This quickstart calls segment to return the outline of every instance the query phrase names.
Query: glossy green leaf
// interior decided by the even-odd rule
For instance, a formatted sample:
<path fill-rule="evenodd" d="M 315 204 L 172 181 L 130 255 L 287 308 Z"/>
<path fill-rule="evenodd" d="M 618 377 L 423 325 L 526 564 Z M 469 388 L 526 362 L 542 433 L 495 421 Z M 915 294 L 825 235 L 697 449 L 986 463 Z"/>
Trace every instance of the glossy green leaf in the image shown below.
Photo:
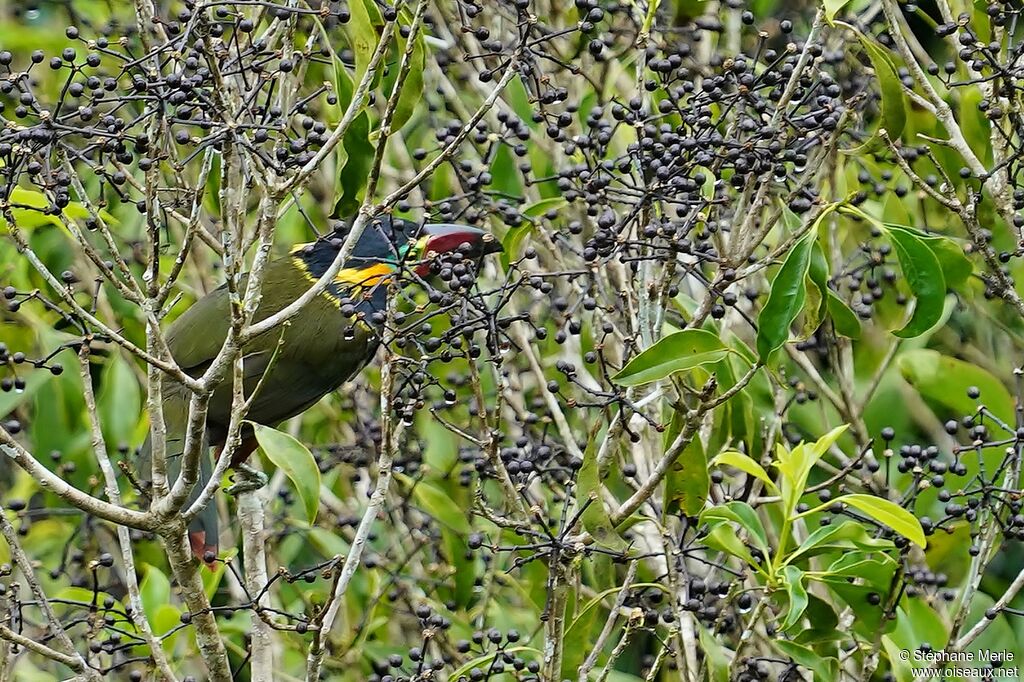
<path fill-rule="evenodd" d="M 856 340 L 861 338 L 862 330 L 860 319 L 835 293 L 830 290 L 827 295 L 827 306 L 828 314 L 833 323 L 835 332 L 845 337 Z"/>
<path fill-rule="evenodd" d="M 701 521 L 705 523 L 712 523 L 726 521 L 738 524 L 746 533 L 751 541 L 767 556 L 770 551 L 767 533 L 755 510 L 747 502 L 733 501 L 725 504 L 708 508 L 700 517 Z"/>
<path fill-rule="evenodd" d="M 799 643 L 804 644 L 828 641 L 833 641 L 846 637 L 845 633 L 837 630 L 838 617 L 832 605 L 825 600 L 811 593 L 808 593 L 808 602 L 804 611 L 809 627 L 797 633 L 793 640 Z"/>
<path fill-rule="evenodd" d="M 337 175 L 335 181 L 335 192 L 336 200 L 333 216 L 343 218 L 352 216 L 358 209 L 361 203 L 374 153 L 374 147 L 370 140 L 370 124 L 368 114 L 362 110 L 353 120 L 345 134 L 341 144 L 336 147 L 335 155 L 337 168 Z M 339 110 L 343 111 L 348 107 L 354 94 L 354 83 L 345 66 L 339 61 L 335 61 L 335 68 Z"/>
<path fill-rule="evenodd" d="M 368 114 L 364 111 L 355 117 L 346 133 L 343 141 L 339 148 L 344 150 L 344 164 L 339 174 L 337 184 L 338 200 L 335 207 L 334 216 L 341 218 L 350 217 L 356 213 L 363 199 L 374 154 L 374 146 L 370 141 L 370 124 Z"/>
<path fill-rule="evenodd" d="M 803 571 L 792 565 L 787 565 L 784 570 L 782 576 L 782 582 L 789 599 L 789 605 L 782 626 L 783 631 L 788 630 L 798 623 L 808 604 L 808 595 L 803 582 Z"/>
<path fill-rule="evenodd" d="M 944 236 L 923 233 L 916 229 L 909 226 L 886 222 L 884 226 L 890 231 L 899 230 L 910 233 L 918 238 L 932 251 L 940 265 L 947 287 L 955 287 L 964 283 L 973 272 L 973 264 L 958 243 Z"/>
<path fill-rule="evenodd" d="M 710 483 L 706 456 L 700 438 L 695 435 L 679 456 L 670 466 L 665 478 L 665 500 L 666 510 L 671 512 L 677 509 L 689 517 L 695 517 L 701 512 L 708 498 Z"/>
<path fill-rule="evenodd" d="M 391 123 L 391 131 L 398 131 L 409 121 L 418 103 L 422 100 L 424 88 L 424 75 L 426 48 L 421 26 L 414 40 L 413 47 L 410 57 L 410 64 L 408 73 L 402 85 Z M 406 39 L 398 38 L 398 51 L 404 53 L 407 43 Z"/>
<path fill-rule="evenodd" d="M 887 632 L 895 627 L 895 623 L 884 616 L 884 607 L 889 597 L 896 568 L 896 561 L 886 554 L 876 553 L 869 555 L 858 551 L 845 553 L 819 574 L 806 574 L 818 582 L 823 583 L 854 611 L 857 617 L 852 624 L 853 630 L 867 637 L 873 637 L 882 632 Z"/>
<path fill-rule="evenodd" d="M 289 434 L 264 425 L 248 422 L 253 427 L 257 441 L 263 451 L 271 462 L 285 473 L 295 487 L 305 513 L 305 520 L 312 525 L 318 512 L 321 477 L 318 466 L 311 452 L 301 443 Z"/>
<path fill-rule="evenodd" d="M 666 336 L 630 360 L 611 380 L 623 386 L 636 386 L 663 379 L 674 373 L 717 362 L 723 359 L 730 351 L 714 333 L 700 329 L 687 329 Z"/>
<path fill-rule="evenodd" d="M 807 298 L 806 281 L 811 259 L 811 250 L 816 236 L 813 231 L 796 243 L 773 279 L 768 299 L 758 317 L 758 327 L 756 343 L 759 359 L 764 362 L 776 350 L 784 345 L 789 338 L 791 326 L 804 307 Z"/>
<path fill-rule="evenodd" d="M 587 504 L 581 516 L 582 525 L 599 544 L 615 551 L 622 551 L 628 546 L 612 525 L 604 503 L 601 479 L 597 457 L 596 441 L 592 438 L 584 454 L 584 462 L 578 474 L 577 483 L 579 488 L 578 497 L 580 504 Z"/>
<path fill-rule="evenodd" d="M 823 252 L 817 240 L 812 242 L 811 259 L 805 284 L 807 292 L 807 302 L 804 308 L 803 322 L 798 338 L 802 340 L 810 337 L 820 326 L 827 312 L 829 291 L 828 284 L 829 268 Z"/>
<path fill-rule="evenodd" d="M 741 559 L 751 566 L 759 571 L 763 570 L 748 549 L 736 534 L 735 529 L 720 520 L 712 525 L 708 534 L 704 539 L 704 543 L 709 547 Z"/>
<path fill-rule="evenodd" d="M 825 16 L 829 23 L 833 22 L 840 10 L 848 4 L 850 0 L 824 0 L 823 4 Z"/>
<path fill-rule="evenodd" d="M 777 443 L 777 465 L 782 476 L 781 493 L 786 514 L 791 515 L 804 491 L 809 474 L 819 460 L 847 429 L 848 425 L 843 424 L 833 429 L 813 443 L 801 443 L 791 449 Z"/>
<path fill-rule="evenodd" d="M 504 144 L 498 144 L 490 168 L 492 179 L 490 189 L 509 197 L 523 197 L 522 175 L 517 166 L 515 158 L 509 146 Z"/>
<path fill-rule="evenodd" d="M 363 0 L 355 0 L 349 4 L 350 18 L 347 24 L 347 32 L 355 58 L 355 74 L 353 80 L 358 83 L 367 70 L 378 41 L 378 33 L 374 25 L 368 8 Z"/>
<path fill-rule="evenodd" d="M 948 408 L 949 414 L 958 416 L 972 414 L 977 410 L 979 404 L 983 404 L 1000 419 L 1009 424 L 1014 424 L 1014 399 L 1001 381 L 984 369 L 974 364 L 943 355 L 936 350 L 920 349 L 903 353 L 896 362 L 904 379 L 926 398 Z M 971 386 L 980 389 L 980 397 L 976 400 L 968 396 L 967 391 Z"/>
<path fill-rule="evenodd" d="M 885 129 L 889 138 L 894 141 L 900 139 L 906 124 L 906 103 L 902 84 L 895 67 L 885 49 L 872 39 L 857 30 L 857 36 L 870 60 L 877 79 L 881 97 L 882 119 L 880 127 Z"/>
<path fill-rule="evenodd" d="M 763 467 L 757 462 L 747 455 L 736 451 L 725 451 L 714 457 L 708 465 L 712 467 L 717 466 L 729 466 L 740 470 L 757 478 L 763 482 L 768 489 L 777 494 L 779 491 L 776 485 L 771 479 Z"/>
<path fill-rule="evenodd" d="M 773 643 L 778 650 L 802 667 L 812 672 L 814 682 L 833 682 L 839 678 L 839 664 L 837 659 L 832 657 L 823 657 L 810 648 L 791 641 L 780 639 L 774 639 Z"/>
<path fill-rule="evenodd" d="M 926 539 L 921 525 L 917 517 L 904 508 L 886 499 L 866 494 L 847 494 L 834 499 L 831 504 L 844 503 L 861 511 L 923 548 L 926 544 Z"/>
<path fill-rule="evenodd" d="M 518 257 L 519 251 L 523 241 L 529 236 L 533 229 L 533 221 L 540 218 L 550 211 L 564 208 L 569 203 L 562 197 L 552 197 L 535 202 L 525 207 L 521 212 L 523 216 L 529 219 L 519 226 L 510 228 L 506 233 L 502 241 L 503 251 L 500 256 L 502 267 L 507 271 L 512 260 Z"/>
<path fill-rule="evenodd" d="M 521 211 L 522 215 L 528 218 L 535 219 L 545 216 L 548 212 L 553 210 L 557 211 L 565 208 L 568 204 L 567 200 L 562 197 L 552 197 L 534 202 L 528 205 Z"/>
<path fill-rule="evenodd" d="M 894 335 L 903 338 L 913 338 L 926 332 L 938 323 L 943 315 L 946 286 L 942 268 L 937 258 L 929 247 L 917 234 L 903 228 L 888 228 L 889 235 L 905 278 L 916 300 L 912 316 L 903 328 L 893 331 Z"/>
<path fill-rule="evenodd" d="M 448 679 L 458 679 L 463 676 L 468 676 L 474 668 L 478 668 L 485 673 L 489 666 L 499 654 L 514 654 L 520 652 L 528 652 L 534 657 L 540 658 L 543 654 L 540 651 L 531 647 L 523 646 L 511 647 L 479 656 L 469 661 L 453 671 Z"/>
<path fill-rule="evenodd" d="M 786 557 L 786 562 L 795 562 L 801 559 L 827 552 L 839 550 L 856 549 L 881 550 L 888 549 L 895 547 L 891 541 L 869 536 L 867 529 L 860 523 L 850 520 L 844 522 L 823 527 L 817 529 L 807 537 L 793 553 Z"/>

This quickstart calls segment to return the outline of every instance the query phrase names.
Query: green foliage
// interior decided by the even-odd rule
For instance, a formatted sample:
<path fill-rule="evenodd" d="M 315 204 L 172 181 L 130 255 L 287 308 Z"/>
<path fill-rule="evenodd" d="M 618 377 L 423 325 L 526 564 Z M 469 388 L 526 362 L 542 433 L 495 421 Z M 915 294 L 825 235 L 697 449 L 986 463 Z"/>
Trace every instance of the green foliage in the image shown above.
<path fill-rule="evenodd" d="M 804 236 L 796 243 L 772 281 L 770 295 L 758 318 L 757 350 L 760 361 L 765 361 L 788 340 L 791 326 L 804 307 L 807 299 L 807 277 L 810 265 L 812 248 L 816 236 L 813 232 Z"/>
<path fill-rule="evenodd" d="M 1016 176 L 1022 155 L 1013 47 L 1020 43 L 1019 10 L 1007 3 L 953 3 L 949 27 L 932 7 L 890 4 L 907 19 L 894 32 L 883 6 L 866 0 L 826 0 L 814 6 L 755 0 L 739 8 L 694 0 L 635 2 L 426 3 L 420 31 L 411 36 L 414 4 L 354 0 L 286 14 L 291 5 L 158 3 L 157 52 L 120 28 L 139 26 L 130 4 L 75 1 L 12 9 L 0 45 L 14 54 L 2 103 L 5 206 L 14 220 L 0 223 L 1 423 L 61 483 L 108 502 L 102 458 L 109 458 L 124 506 L 148 511 L 152 497 L 135 453 L 148 437 L 146 361 L 86 318 L 97 318 L 135 348 L 163 357 L 153 331 L 223 283 L 226 268 L 249 269 L 271 215 L 274 257 L 327 232 L 329 217 L 349 217 L 365 202 L 381 202 L 442 154 L 439 168 L 385 210 L 413 221 L 472 223 L 499 239 L 504 253 L 406 266 L 383 350 L 356 376 L 282 429 L 250 424 L 276 475 L 258 495 L 265 511 L 266 591 L 253 590 L 235 499 L 219 490 L 212 501 L 225 527 L 217 560 L 190 577 L 168 561 L 162 528 L 130 532 L 143 613 L 126 616 L 132 597 L 114 524 L 79 509 L 57 487 L 0 456 L 0 501 L 76 649 L 111 678 L 157 669 L 133 619 L 145 617 L 177 676 L 211 677 L 184 589 L 201 586 L 236 679 L 254 679 L 256 628 L 272 621 L 273 679 L 301 679 L 326 611 L 337 608 L 321 678 L 348 681 L 433 675 L 441 679 L 729 682 L 768 673 L 770 679 L 914 679 L 904 651 L 952 646 L 975 626 L 984 631 L 965 648 L 1024 651 L 1021 596 L 989 613 L 1020 571 L 1020 359 L 1024 335 Z M 0 580 L 20 632 L 59 649 L 17 566 Z M 25 649 L 0 679 L 68 679 L 78 673 Z M 353 101 L 390 16 L 396 22 L 365 96 Z M 391 487 L 375 497 L 381 442 L 393 442 Z M 262 301 L 298 296 L 290 283 L 268 282 Z M 379 361 L 387 357 L 396 389 L 382 400 Z M 274 193 L 309 162 L 318 167 L 292 191 Z M 384 148 L 382 120 L 397 85 L 397 99 Z M 237 151 L 241 185 L 229 175 L 227 149 Z M 367 197 L 373 160 L 379 153 L 383 169 Z M 172 373 L 157 372 L 167 393 L 179 390 Z M 0 564 L 13 564 L 12 547 L 0 540 Z M 89 415 L 83 370 L 97 399 Z M 450 156 L 444 151 L 458 132 L 466 139 Z M 350 106 L 350 126 L 334 137 Z"/>
<path fill-rule="evenodd" d="M 632 359 L 612 379 L 623 386 L 635 386 L 661 380 L 672 374 L 719 362 L 728 354 L 729 350 L 713 332 L 697 329 L 688 329 L 665 336 L 655 344 Z"/>
<path fill-rule="evenodd" d="M 263 452 L 274 465 L 283 471 L 292 482 L 301 500 L 306 522 L 311 524 L 315 521 L 319 507 L 321 478 L 319 469 L 313 456 L 303 444 L 287 433 L 260 424 L 249 422 L 255 432 L 255 436 Z"/>

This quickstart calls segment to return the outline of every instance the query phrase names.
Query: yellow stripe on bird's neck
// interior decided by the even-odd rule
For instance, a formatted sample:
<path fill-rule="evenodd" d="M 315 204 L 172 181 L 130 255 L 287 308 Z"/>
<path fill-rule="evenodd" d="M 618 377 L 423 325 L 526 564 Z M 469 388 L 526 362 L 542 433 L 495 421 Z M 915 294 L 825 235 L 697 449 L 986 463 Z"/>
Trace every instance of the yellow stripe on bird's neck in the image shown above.
<path fill-rule="evenodd" d="M 367 287 L 376 285 L 394 272 L 394 268 L 388 264 L 382 263 L 378 263 L 362 268 L 344 268 L 339 271 L 334 280 L 337 284 L 343 284 Z"/>

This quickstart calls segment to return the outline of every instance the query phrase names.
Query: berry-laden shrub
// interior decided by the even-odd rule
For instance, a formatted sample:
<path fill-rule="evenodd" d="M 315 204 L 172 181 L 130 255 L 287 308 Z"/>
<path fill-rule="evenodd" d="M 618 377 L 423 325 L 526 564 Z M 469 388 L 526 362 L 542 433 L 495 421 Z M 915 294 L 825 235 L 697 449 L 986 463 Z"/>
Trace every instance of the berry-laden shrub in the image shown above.
<path fill-rule="evenodd" d="M 135 0 L 131 3 L 15 2 L 0 30 L 0 486 L 0 679 L 495 681 L 911 680 L 943 675 L 1007 676 L 1023 654 L 1021 586 L 1024 303 L 1016 286 L 1024 244 L 1019 6 L 1008 2 L 585 0 Z M 413 235 L 422 223 L 480 228 L 486 248 L 418 248 L 416 239 L 373 254 L 356 246 L 387 217 Z M 355 376 L 284 423 L 260 423 L 253 396 L 265 387 L 271 403 L 308 395 L 341 356 Z M 207 295 L 223 299 L 221 313 L 171 340 L 168 327 Z M 189 542 L 189 522 L 213 516 L 221 527 Z M 288 381 L 266 381 L 278 361 L 303 369 Z M 170 342 L 210 352 L 188 365 Z"/>

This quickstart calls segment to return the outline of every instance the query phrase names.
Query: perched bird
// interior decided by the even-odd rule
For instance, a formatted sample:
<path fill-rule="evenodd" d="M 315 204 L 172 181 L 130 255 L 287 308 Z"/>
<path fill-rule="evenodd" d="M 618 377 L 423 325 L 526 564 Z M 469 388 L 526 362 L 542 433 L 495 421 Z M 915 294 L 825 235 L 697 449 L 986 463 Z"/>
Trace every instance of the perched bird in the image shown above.
<path fill-rule="evenodd" d="M 333 283 L 289 322 L 249 341 L 242 350 L 245 397 L 253 399 L 245 419 L 271 427 L 303 412 L 350 379 L 371 361 L 378 347 L 390 280 L 404 270 L 427 278 L 436 256 L 458 250 L 467 258 L 477 258 L 502 249 L 492 234 L 468 226 L 448 224 L 419 224 L 383 216 L 369 223 Z M 225 284 L 194 303 L 166 331 L 166 341 L 174 359 L 188 375 L 199 377 L 206 371 L 225 341 L 230 323 L 229 293 Z M 296 247 L 286 256 L 267 263 L 261 301 L 254 319 L 259 322 L 293 302 L 327 271 L 344 242 L 345 231 Z M 173 481 L 180 469 L 188 418 L 189 390 L 171 378 L 164 380 L 163 399 L 169 479 Z M 208 406 L 204 453 L 212 446 L 219 455 L 225 444 L 232 402 L 232 388 L 230 376 L 215 389 Z M 193 553 L 200 558 L 217 550 L 218 527 L 216 506 L 211 502 L 189 525 L 189 538 Z M 231 463 L 238 468 L 257 446 L 251 427 L 242 430 L 242 442 Z M 200 476 L 191 496 L 194 501 L 212 474 L 211 457 L 200 457 Z M 150 475 L 151 442 L 147 440 L 140 453 L 137 469 L 140 479 Z"/>

